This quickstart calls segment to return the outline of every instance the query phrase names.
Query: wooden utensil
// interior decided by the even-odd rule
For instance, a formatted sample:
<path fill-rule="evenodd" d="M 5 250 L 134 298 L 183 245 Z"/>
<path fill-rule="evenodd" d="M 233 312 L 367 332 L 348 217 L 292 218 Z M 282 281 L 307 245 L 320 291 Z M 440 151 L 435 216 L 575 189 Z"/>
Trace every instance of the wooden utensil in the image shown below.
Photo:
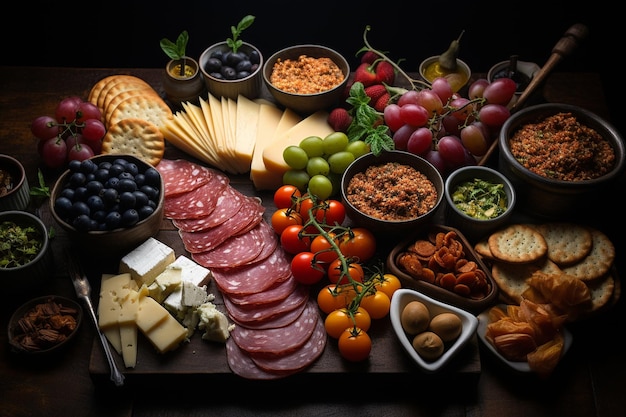
<path fill-rule="evenodd" d="M 531 81 L 511 109 L 511 114 L 522 108 L 526 101 L 554 68 L 562 59 L 573 52 L 581 41 L 587 37 L 588 33 L 588 29 L 584 24 L 578 23 L 570 27 L 552 49 L 552 53 L 548 60 L 544 65 L 533 77 Z M 478 165 L 485 165 L 493 152 L 498 145 L 497 137 L 480 160 Z"/>

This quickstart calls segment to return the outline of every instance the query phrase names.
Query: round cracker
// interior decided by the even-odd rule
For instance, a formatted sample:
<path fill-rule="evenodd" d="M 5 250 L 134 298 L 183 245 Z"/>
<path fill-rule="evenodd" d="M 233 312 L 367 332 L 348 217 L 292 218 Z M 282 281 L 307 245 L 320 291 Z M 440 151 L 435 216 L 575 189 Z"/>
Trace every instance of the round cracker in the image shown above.
<path fill-rule="evenodd" d="M 609 273 L 602 278 L 587 282 L 586 284 L 590 291 L 591 295 L 591 307 L 589 312 L 594 312 L 599 310 L 608 304 L 612 300 L 616 282 L 612 274 Z"/>
<path fill-rule="evenodd" d="M 98 102 L 100 95 L 107 84 L 113 80 L 118 76 L 116 75 L 111 75 L 101 79 L 93 85 L 88 96 L 88 101 L 97 106 L 98 106 Z"/>
<path fill-rule="evenodd" d="M 108 81 L 103 87 L 98 97 L 97 105 L 101 110 L 104 114 L 105 109 L 104 106 L 105 100 L 109 100 L 109 91 L 115 86 L 119 84 L 127 86 L 141 85 L 149 87 L 149 84 L 143 80 L 141 78 L 129 75 L 118 74 Z M 118 88 L 118 92 L 120 91 Z"/>
<path fill-rule="evenodd" d="M 509 300 L 519 304 L 522 300 L 522 294 L 531 287 L 525 282 L 536 271 L 540 271 L 549 274 L 562 273 L 561 269 L 553 262 L 546 258 L 541 261 L 524 264 L 514 264 L 503 262 L 495 262 L 492 266 L 492 276 L 502 294 L 504 294 Z"/>
<path fill-rule="evenodd" d="M 577 263 L 563 268 L 566 273 L 584 281 L 590 281 L 601 277 L 607 273 L 613 264 L 615 256 L 615 248 L 613 244 L 606 234 L 594 228 L 590 228 L 592 239 L 592 246 L 591 250 L 587 256 Z"/>
<path fill-rule="evenodd" d="M 160 128 L 164 126 L 166 122 L 173 119 L 173 114 L 170 108 L 161 97 L 150 94 L 151 95 L 140 95 L 130 96 L 121 101 L 112 112 L 110 117 L 107 121 L 109 125 L 114 125 L 123 119 L 132 118 L 140 118 L 148 121 Z"/>
<path fill-rule="evenodd" d="M 109 93 L 110 99 L 105 101 L 105 108 L 103 116 L 104 116 L 105 124 L 109 124 L 108 120 L 109 121 L 114 111 L 121 102 L 127 98 L 132 96 L 139 95 L 144 95 L 150 97 L 158 97 L 156 91 L 149 86 L 142 86 L 137 84 L 135 87 L 129 87 L 124 89 L 120 89 L 116 94 Z"/>
<path fill-rule="evenodd" d="M 159 127 L 144 119 L 136 118 L 126 118 L 110 126 L 102 141 L 102 154 L 129 154 L 137 157 L 154 166 L 158 165 L 163 157 L 165 148 L 165 142 L 164 137 Z"/>
<path fill-rule="evenodd" d="M 488 239 L 489 249 L 495 258 L 502 261 L 510 263 L 528 263 L 537 261 L 546 255 L 548 248 L 546 241 L 540 232 L 533 227 L 523 224 L 512 224 L 491 234 Z"/>
<path fill-rule="evenodd" d="M 548 245 L 547 257 L 560 266 L 570 265 L 580 261 L 588 255 L 592 247 L 592 235 L 589 229 L 584 226 L 578 224 L 561 222 L 550 222 L 537 225 L 537 229 L 544 237 Z"/>

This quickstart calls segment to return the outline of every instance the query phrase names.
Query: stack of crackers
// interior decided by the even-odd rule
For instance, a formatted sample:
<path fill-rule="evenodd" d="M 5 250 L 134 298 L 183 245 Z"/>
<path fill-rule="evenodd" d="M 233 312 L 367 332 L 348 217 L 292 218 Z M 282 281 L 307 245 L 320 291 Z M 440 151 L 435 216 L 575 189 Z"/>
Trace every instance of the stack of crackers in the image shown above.
<path fill-rule="evenodd" d="M 497 231 L 475 244 L 474 249 L 485 261 L 491 264 L 492 277 L 499 287 L 501 295 L 505 302 L 519 304 L 531 290 L 531 276 L 556 277 L 560 279 L 579 280 L 589 289 L 589 301 L 583 308 L 583 316 L 597 312 L 616 302 L 620 292 L 619 281 L 613 267 L 615 256 L 615 248 L 612 242 L 603 232 L 591 227 L 565 222 L 549 222 L 541 224 L 512 224 Z"/>
<path fill-rule="evenodd" d="M 164 154 L 165 148 L 165 142 L 164 137 L 160 129 L 165 123 L 173 118 L 173 113 L 167 104 L 147 82 L 135 76 L 118 74 L 106 77 L 97 82 L 90 91 L 88 101 L 95 105 L 100 109 L 107 132 L 103 140 L 101 154 L 131 154 L 154 166 L 160 162 Z"/>

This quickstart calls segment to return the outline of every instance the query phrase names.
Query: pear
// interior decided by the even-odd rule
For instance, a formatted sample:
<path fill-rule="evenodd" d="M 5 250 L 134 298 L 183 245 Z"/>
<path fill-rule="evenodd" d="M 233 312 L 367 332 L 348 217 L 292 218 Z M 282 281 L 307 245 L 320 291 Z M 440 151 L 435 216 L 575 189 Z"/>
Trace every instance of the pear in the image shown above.
<path fill-rule="evenodd" d="M 460 40 L 464 32 L 464 29 L 457 39 L 453 40 L 450 44 L 448 48 L 444 53 L 440 55 L 438 60 L 441 67 L 446 70 L 451 71 L 455 71 L 457 68 L 457 57 L 459 52 L 460 44 Z"/>

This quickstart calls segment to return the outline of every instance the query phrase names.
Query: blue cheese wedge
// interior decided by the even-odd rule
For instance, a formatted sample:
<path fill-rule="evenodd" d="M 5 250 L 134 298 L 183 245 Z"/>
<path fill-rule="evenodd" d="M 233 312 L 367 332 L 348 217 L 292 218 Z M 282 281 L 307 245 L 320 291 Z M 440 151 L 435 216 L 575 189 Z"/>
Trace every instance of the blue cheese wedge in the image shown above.
<path fill-rule="evenodd" d="M 221 312 L 220 312 L 212 302 L 206 302 L 195 309 L 199 317 L 198 329 L 204 331 L 202 339 L 211 341 L 224 342 L 229 338 L 230 332 L 234 327 L 234 325 L 229 324 L 227 317 Z"/>
<path fill-rule="evenodd" d="M 181 321 L 187 313 L 188 308 L 183 303 L 183 284 L 187 282 L 197 286 L 202 283 L 206 283 L 212 279 L 212 275 L 210 270 L 200 265 L 184 255 L 180 255 L 169 267 L 181 267 L 181 285 L 165 298 L 163 305 Z M 206 294 L 206 287 L 203 292 Z"/>
<path fill-rule="evenodd" d="M 119 273 L 130 273 L 132 278 L 136 281 L 139 286 L 152 284 L 158 275 L 165 270 L 167 266 L 175 261 L 175 254 L 173 249 L 165 244 L 154 238 L 150 237 L 146 241 L 126 255 L 120 260 Z"/>

